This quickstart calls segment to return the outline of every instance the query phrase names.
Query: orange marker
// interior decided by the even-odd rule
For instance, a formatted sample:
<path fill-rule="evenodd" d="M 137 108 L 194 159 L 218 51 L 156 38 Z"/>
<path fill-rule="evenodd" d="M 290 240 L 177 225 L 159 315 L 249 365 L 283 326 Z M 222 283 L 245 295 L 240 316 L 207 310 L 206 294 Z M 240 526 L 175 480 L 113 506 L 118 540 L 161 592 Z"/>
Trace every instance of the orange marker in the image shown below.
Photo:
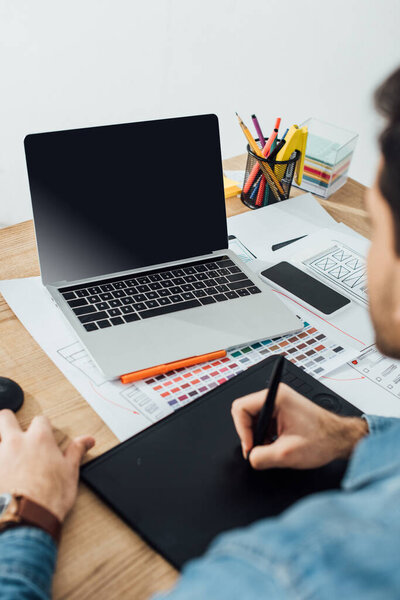
<path fill-rule="evenodd" d="M 226 356 L 226 349 L 217 351 L 180 360 L 140 370 L 120 376 L 120 381 L 125 384 L 158 375 L 163 374 L 176 369 L 190 366 L 224 357 Z"/>

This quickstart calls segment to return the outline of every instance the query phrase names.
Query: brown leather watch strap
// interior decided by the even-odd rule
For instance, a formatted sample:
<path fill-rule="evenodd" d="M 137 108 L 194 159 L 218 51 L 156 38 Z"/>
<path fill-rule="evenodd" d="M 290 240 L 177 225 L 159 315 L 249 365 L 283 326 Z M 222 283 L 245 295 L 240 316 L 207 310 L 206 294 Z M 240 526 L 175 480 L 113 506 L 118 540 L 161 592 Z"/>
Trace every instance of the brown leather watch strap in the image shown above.
<path fill-rule="evenodd" d="M 31 525 L 39 528 L 50 534 L 56 542 L 58 544 L 60 540 L 62 524 L 56 516 L 48 510 L 36 502 L 25 496 L 17 495 L 18 507 L 17 514 L 21 520 L 21 524 Z"/>

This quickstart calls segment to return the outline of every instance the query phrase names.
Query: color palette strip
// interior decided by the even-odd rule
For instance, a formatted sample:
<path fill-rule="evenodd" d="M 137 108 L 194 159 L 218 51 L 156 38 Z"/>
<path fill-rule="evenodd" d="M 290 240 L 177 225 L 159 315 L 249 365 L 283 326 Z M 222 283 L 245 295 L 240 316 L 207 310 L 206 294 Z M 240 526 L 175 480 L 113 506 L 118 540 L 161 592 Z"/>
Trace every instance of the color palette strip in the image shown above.
<path fill-rule="evenodd" d="M 272 339 L 263 340 L 252 344 L 231 349 L 225 358 L 193 367 L 181 369 L 141 381 L 136 384 L 148 395 L 175 410 L 197 398 L 225 382 L 249 367 L 274 354 L 281 354 L 300 368 L 317 378 L 322 376 L 344 364 L 354 356 L 354 348 L 345 348 L 323 333 L 315 326 L 304 320 L 304 329 L 299 333 Z"/>

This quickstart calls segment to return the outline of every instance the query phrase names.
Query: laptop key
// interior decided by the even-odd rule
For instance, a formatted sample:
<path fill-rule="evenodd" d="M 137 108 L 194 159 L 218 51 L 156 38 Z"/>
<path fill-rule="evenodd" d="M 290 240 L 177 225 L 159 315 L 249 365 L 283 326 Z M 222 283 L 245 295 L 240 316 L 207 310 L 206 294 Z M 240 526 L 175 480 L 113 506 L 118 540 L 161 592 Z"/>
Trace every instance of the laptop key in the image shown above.
<path fill-rule="evenodd" d="M 186 292 L 191 291 L 194 289 L 195 289 L 195 284 L 188 283 L 181 285 L 182 290 Z"/>
<path fill-rule="evenodd" d="M 208 278 L 208 273 L 200 273 L 198 274 L 197 275 L 197 279 L 198 281 L 207 280 Z M 193 281 L 197 280 L 195 279 L 191 280 Z"/>
<path fill-rule="evenodd" d="M 186 283 L 191 283 L 196 281 L 196 276 L 190 274 L 186 276 L 185 275 L 184 279 Z M 201 278 L 199 277 L 203 274 L 199 274 L 198 273 L 197 278 Z M 207 277 L 204 273 L 205 277 L 206 279 Z"/>
<path fill-rule="evenodd" d="M 149 286 L 151 290 L 158 290 L 162 289 L 161 283 L 159 282 L 153 282 L 155 283 L 150 283 Z"/>
<path fill-rule="evenodd" d="M 228 269 L 224 268 L 219 268 L 221 269 L 218 269 L 219 276 L 225 276 L 230 274 Z"/>
<path fill-rule="evenodd" d="M 136 303 L 132 305 L 135 310 L 137 311 L 141 311 L 146 309 L 146 306 L 144 302 L 139 302 L 141 303 Z"/>
<path fill-rule="evenodd" d="M 95 286 L 93 287 L 89 287 L 88 290 L 91 295 L 93 295 L 101 293 L 102 291 L 99 286 Z"/>
<path fill-rule="evenodd" d="M 229 298 L 227 299 L 232 299 L 237 298 L 239 297 L 237 293 L 238 292 L 233 291 L 229 291 L 225 293 L 227 294 L 225 295 Z"/>
<path fill-rule="evenodd" d="M 109 316 L 113 317 L 121 315 L 121 309 L 119 308 L 111 308 L 113 309 L 109 309 L 108 312 Z"/>
<path fill-rule="evenodd" d="M 96 312 L 96 307 L 88 304 L 88 305 L 76 308 L 73 309 L 73 311 L 77 316 L 85 314 L 90 313 Z"/>
<path fill-rule="evenodd" d="M 182 269 L 184 270 L 185 275 L 192 275 L 196 272 L 194 267 L 186 267 Z"/>
<path fill-rule="evenodd" d="M 115 282 L 113 285 L 115 290 L 121 289 L 125 289 L 127 286 L 125 282 L 123 281 L 118 281 L 120 282 Z"/>
<path fill-rule="evenodd" d="M 170 295 L 171 302 L 174 303 L 178 303 L 182 301 L 182 297 L 179 295 L 172 295 L 171 297 Z"/>
<path fill-rule="evenodd" d="M 121 303 L 124 305 L 128 305 L 134 303 L 135 301 L 134 297 L 130 296 L 128 296 L 126 297 L 121 299 Z"/>
<path fill-rule="evenodd" d="M 136 294 L 138 295 L 134 295 L 133 298 L 134 302 L 144 302 L 146 299 L 146 295 L 144 294 Z"/>
<path fill-rule="evenodd" d="M 239 289 L 237 293 L 238 293 L 240 297 L 241 295 L 241 297 L 250 295 L 250 292 L 245 288 L 241 288 L 243 289 Z"/>
<path fill-rule="evenodd" d="M 230 267 L 229 270 L 231 274 L 241 273 L 241 271 L 239 267 L 235 265 L 235 266 Z"/>
<path fill-rule="evenodd" d="M 180 278 L 184 276 L 185 274 L 183 270 L 184 269 L 178 269 L 174 270 L 174 273 L 175 277 L 179 277 Z"/>
<path fill-rule="evenodd" d="M 207 284 L 202 281 L 198 281 L 191 284 L 186 284 L 189 285 L 193 285 L 193 288 L 197 289 L 195 290 L 203 289 L 208 286 L 205 285 Z"/>
<path fill-rule="evenodd" d="M 223 301 L 228 300 L 227 296 L 225 294 L 221 293 L 214 296 L 215 300 L 217 300 L 219 302 Z"/>
<path fill-rule="evenodd" d="M 141 276 L 143 277 L 138 277 L 137 280 L 140 286 L 141 285 L 150 283 L 150 278 L 146 276 Z"/>
<path fill-rule="evenodd" d="M 185 284 L 185 279 L 182 277 L 177 277 L 172 280 L 175 286 L 179 286 Z"/>
<path fill-rule="evenodd" d="M 234 290 L 251 287 L 254 285 L 253 282 L 248 279 L 242 279 L 242 280 L 227 284 L 229 288 L 229 289 Z"/>
<path fill-rule="evenodd" d="M 252 294 L 261 293 L 261 291 L 257 286 L 253 286 L 249 288 L 248 289 L 251 295 Z"/>
<path fill-rule="evenodd" d="M 68 301 L 68 305 L 72 308 L 74 308 L 88 304 L 86 298 L 77 298 L 79 299 L 70 300 Z"/>
<path fill-rule="evenodd" d="M 210 278 L 207 282 L 206 280 L 207 287 L 213 287 L 217 285 L 217 283 L 215 279 L 214 278 Z"/>
<path fill-rule="evenodd" d="M 164 280 L 166 281 L 162 281 L 161 284 L 163 287 L 164 288 L 169 288 L 174 286 L 173 282 L 169 280 Z"/>
<path fill-rule="evenodd" d="M 207 271 L 207 267 L 206 265 L 202 265 L 200 264 L 195 267 L 196 272 L 203 272 Z"/>
<path fill-rule="evenodd" d="M 113 298 L 112 294 L 109 292 L 105 293 L 100 294 L 100 298 L 105 301 L 112 300 Z"/>
<path fill-rule="evenodd" d="M 238 281 L 242 279 L 246 279 L 246 275 L 245 275 L 241 272 L 238 273 L 230 275 L 228 275 L 227 278 L 229 282 L 233 282 Z"/>
<path fill-rule="evenodd" d="M 96 323 L 89 323 L 84 325 L 85 328 L 88 332 L 93 331 L 98 329 Z"/>
<path fill-rule="evenodd" d="M 111 324 L 109 320 L 102 320 L 97 323 L 100 329 L 101 328 L 106 328 L 111 326 Z"/>
<path fill-rule="evenodd" d="M 149 318 L 166 314 L 178 311 L 198 307 L 202 305 L 199 300 L 194 299 L 189 301 L 174 304 L 172 303 L 166 306 L 159 306 L 158 308 L 146 310 L 141 312 L 140 315 L 143 318 Z"/>
<path fill-rule="evenodd" d="M 164 297 L 170 296 L 171 294 L 170 290 L 168 289 L 161 289 L 159 292 L 159 296 Z"/>
<path fill-rule="evenodd" d="M 99 311 L 101 312 L 96 311 L 95 313 L 86 314 L 78 317 L 81 323 L 86 324 L 84 323 L 89 323 L 95 321 L 106 319 L 109 317 L 105 311 Z"/>
<path fill-rule="evenodd" d="M 155 308 L 159 306 L 158 302 L 155 300 L 152 300 L 145 302 L 146 307 L 149 309 Z"/>
<path fill-rule="evenodd" d="M 88 302 L 93 303 L 95 303 L 100 302 L 101 298 L 97 295 L 92 295 L 87 297 Z"/>
<path fill-rule="evenodd" d="M 161 275 L 164 280 L 168 279 L 172 279 L 174 276 L 174 274 L 172 272 L 168 271 L 161 273 Z"/>
<path fill-rule="evenodd" d="M 186 292 L 182 293 L 182 298 L 185 300 L 189 300 L 195 297 L 193 293 L 191 292 Z"/>
<path fill-rule="evenodd" d="M 124 306 L 119 310 L 121 310 L 123 314 L 129 314 L 133 312 L 134 312 L 134 310 L 132 306 Z"/>
<path fill-rule="evenodd" d="M 158 298 L 159 296 L 157 291 L 151 291 L 147 293 L 146 296 L 148 300 L 152 300 Z"/>
<path fill-rule="evenodd" d="M 112 284 L 104 284 L 106 285 L 101 285 L 100 287 L 103 293 L 104 292 L 108 292 L 113 291 L 114 288 Z"/>
<path fill-rule="evenodd" d="M 167 297 L 163 297 L 158 299 L 158 303 L 162 306 L 164 306 L 168 304 L 171 304 L 171 300 Z"/>
<path fill-rule="evenodd" d="M 150 281 L 154 282 L 158 282 L 161 281 L 162 278 L 160 274 L 156 273 L 149 275 L 149 277 Z"/>
<path fill-rule="evenodd" d="M 193 292 L 196 297 L 199 298 L 207 296 L 205 289 L 200 289 L 202 290 L 196 290 Z"/>
<path fill-rule="evenodd" d="M 122 304 L 121 300 L 117 299 L 114 299 L 109 301 L 109 305 L 114 308 L 117 307 L 121 306 Z"/>
<path fill-rule="evenodd" d="M 204 305 L 215 303 L 217 301 L 211 296 L 205 296 L 207 297 L 200 298 L 200 302 Z"/>
<path fill-rule="evenodd" d="M 79 289 L 81 290 L 77 290 L 75 293 L 77 297 L 86 297 L 90 295 L 88 291 L 89 290 L 83 289 Z"/>
<path fill-rule="evenodd" d="M 207 263 L 207 265 L 205 265 L 208 271 L 209 270 L 214 270 L 218 268 L 218 264 L 220 263 L 213 262 L 209 262 L 211 263 Z"/>
<path fill-rule="evenodd" d="M 172 294 L 179 294 L 183 291 L 182 290 L 180 286 L 173 286 L 175 287 L 171 287 L 170 290 Z"/>
<path fill-rule="evenodd" d="M 122 324 L 124 323 L 124 319 L 123 321 L 122 317 L 115 317 L 110 319 L 113 325 L 117 325 Z"/>
<path fill-rule="evenodd" d="M 131 313 L 133 314 L 126 315 L 122 318 L 124 319 L 126 323 L 134 322 L 135 321 L 140 320 L 140 317 L 135 313 Z"/>
<path fill-rule="evenodd" d="M 228 282 L 228 279 L 224 276 L 219 276 L 221 277 L 216 277 L 215 279 L 218 284 L 224 284 Z"/>
<path fill-rule="evenodd" d="M 209 295 L 214 295 L 218 292 L 217 291 L 215 287 L 209 287 L 205 289 L 205 292 Z"/>
<path fill-rule="evenodd" d="M 112 293 L 114 297 L 114 298 L 118 298 L 123 297 L 126 295 L 124 290 L 117 290 Z"/>
<path fill-rule="evenodd" d="M 126 295 L 133 295 L 139 293 L 137 288 L 135 287 L 129 287 L 124 290 Z"/>
<path fill-rule="evenodd" d="M 96 306 L 97 310 L 100 310 L 98 311 L 109 309 L 110 307 L 108 303 L 109 302 L 100 302 L 102 303 L 98 303 L 94 306 Z"/>
<path fill-rule="evenodd" d="M 216 290 L 219 292 L 225 292 L 229 290 L 228 286 L 224 284 L 220 285 L 218 285 L 216 286 Z"/>
<path fill-rule="evenodd" d="M 67 292 L 62 294 L 65 300 L 72 300 L 76 298 L 76 296 L 74 292 Z"/>

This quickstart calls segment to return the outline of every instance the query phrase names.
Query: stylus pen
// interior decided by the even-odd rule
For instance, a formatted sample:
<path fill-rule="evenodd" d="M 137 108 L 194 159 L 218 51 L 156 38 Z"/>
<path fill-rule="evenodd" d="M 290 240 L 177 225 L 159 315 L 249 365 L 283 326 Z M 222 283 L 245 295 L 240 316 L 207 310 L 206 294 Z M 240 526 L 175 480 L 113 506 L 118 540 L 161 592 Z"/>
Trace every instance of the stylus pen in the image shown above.
<path fill-rule="evenodd" d="M 264 404 L 260 412 L 257 423 L 254 435 L 254 446 L 262 445 L 265 442 L 272 419 L 275 403 L 275 399 L 281 376 L 284 363 L 284 357 L 280 354 L 276 360 L 272 371 L 269 383 L 268 390 Z"/>

